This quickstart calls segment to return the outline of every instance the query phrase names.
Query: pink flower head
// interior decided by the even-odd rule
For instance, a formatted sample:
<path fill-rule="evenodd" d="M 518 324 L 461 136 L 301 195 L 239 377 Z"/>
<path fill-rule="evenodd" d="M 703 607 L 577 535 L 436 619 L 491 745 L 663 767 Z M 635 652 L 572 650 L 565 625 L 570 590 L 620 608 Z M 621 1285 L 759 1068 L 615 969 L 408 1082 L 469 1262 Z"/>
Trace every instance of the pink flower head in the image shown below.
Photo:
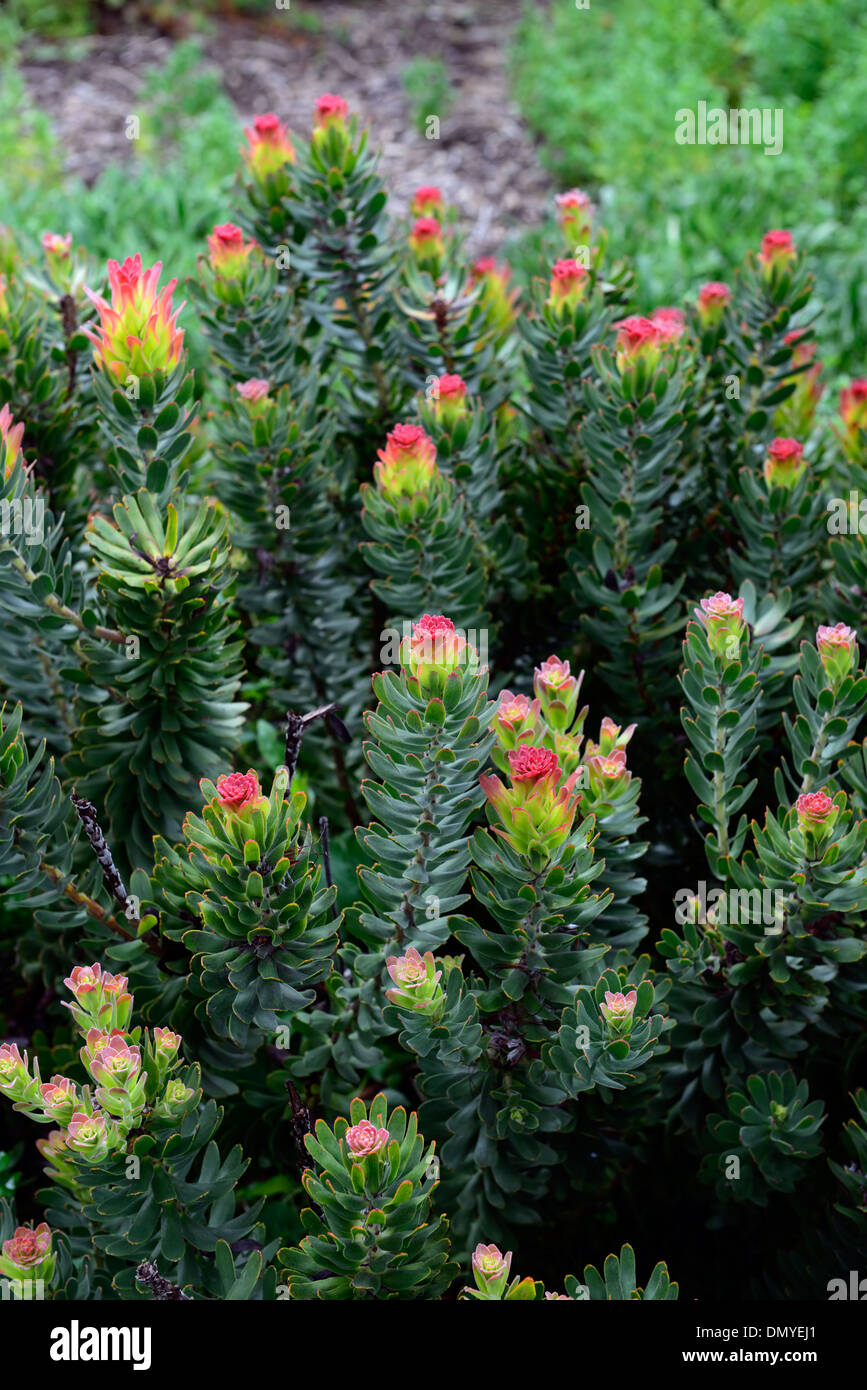
<path fill-rule="evenodd" d="M 51 1253 L 52 1233 L 47 1223 L 42 1221 L 35 1229 L 29 1226 L 18 1226 L 10 1238 L 3 1242 L 0 1270 L 7 1278 L 50 1278 L 54 1268 L 54 1258 Z"/>
<path fill-rule="evenodd" d="M 828 822 L 829 818 L 834 818 L 835 803 L 825 790 L 803 794 L 796 800 L 795 807 L 799 820 L 806 824 L 823 824 Z"/>
<path fill-rule="evenodd" d="M 251 769 L 246 774 L 236 773 L 220 776 L 217 781 L 216 786 L 218 801 L 223 808 L 234 813 L 240 813 L 252 809 L 267 809 L 268 799 L 263 796 L 259 785 L 257 773 Z"/>
<path fill-rule="evenodd" d="M 443 615 L 424 614 L 413 626 L 412 636 L 401 643 L 400 661 L 418 681 L 426 689 L 436 675 L 437 683 L 463 666 L 475 666 L 478 661 L 478 653 L 455 628 L 453 622 Z"/>
<path fill-rule="evenodd" d="M 843 648 L 849 651 L 854 651 L 855 647 L 856 632 L 841 621 L 832 626 L 819 626 L 817 630 L 817 644 L 819 652 L 833 652 Z"/>
<path fill-rule="evenodd" d="M 406 954 L 401 957 L 389 957 L 387 966 L 388 972 L 394 983 L 408 989 L 421 985 L 427 979 L 427 962 L 433 963 L 432 951 L 427 953 L 423 958 L 415 947 L 409 947 Z M 437 972 L 437 978 L 441 977 L 441 972 Z"/>
<path fill-rule="evenodd" d="M 162 266 L 160 261 L 147 270 L 143 269 L 140 254 L 121 263 L 111 260 L 107 263 L 112 299 L 111 304 L 85 287 L 85 292 L 98 311 L 99 327 L 83 330 L 94 344 L 96 364 L 124 382 L 128 375 L 143 376 L 155 371 L 168 372 L 177 367 L 182 355 L 184 332 L 176 327 L 177 317 L 183 306 L 173 311 L 172 294 L 178 282 L 173 278 L 162 290 L 158 289 Z"/>
<path fill-rule="evenodd" d="M 840 813 L 840 807 L 824 789 L 800 795 L 795 802 L 796 825 L 806 843 L 808 854 L 812 855 L 816 851 L 823 853 L 833 835 L 834 827 Z"/>
<path fill-rule="evenodd" d="M 141 1068 L 141 1055 L 139 1046 L 128 1044 L 121 1033 L 115 1029 L 103 1045 L 97 1048 L 90 1060 L 89 1067 L 92 1075 L 97 1082 L 106 1086 L 123 1086 L 136 1077 Z"/>
<path fill-rule="evenodd" d="M 702 327 L 715 326 L 720 322 L 728 305 L 731 301 L 732 295 L 730 287 L 723 282 L 713 281 L 704 284 L 700 289 L 697 302 L 698 315 Z"/>
<path fill-rule="evenodd" d="M 108 1140 L 104 1116 L 100 1114 L 87 1114 L 83 1112 L 76 1112 L 69 1121 L 66 1131 L 66 1142 L 69 1148 L 92 1161 L 97 1161 L 104 1156 L 108 1149 Z"/>
<path fill-rule="evenodd" d="M 168 1029 L 157 1026 L 154 1030 L 154 1045 L 156 1051 L 167 1056 L 172 1056 L 178 1053 L 182 1039 L 179 1035 Z"/>
<path fill-rule="evenodd" d="M 13 418 L 7 403 L 0 410 L 0 439 L 5 447 L 4 477 L 8 479 L 11 475 L 18 457 L 24 430 L 23 423 L 13 424 Z"/>
<path fill-rule="evenodd" d="M 578 189 L 573 189 L 556 196 L 555 201 L 560 229 L 567 244 L 572 248 L 589 245 L 595 210 L 595 206 L 588 194 Z"/>
<path fill-rule="evenodd" d="M 653 311 L 650 320 L 656 330 L 660 343 L 678 342 L 685 332 L 685 320 L 683 312 L 677 307 L 663 306 Z"/>
<path fill-rule="evenodd" d="M 251 241 L 246 243 L 242 229 L 231 223 L 214 225 L 212 233 L 208 235 L 209 263 L 215 273 L 230 278 L 239 278 L 247 268 L 255 243 Z"/>
<path fill-rule="evenodd" d="M 429 493 L 439 475 L 436 460 L 436 445 L 420 425 L 408 424 L 397 424 L 388 435 L 385 450 L 378 450 L 378 459 L 374 466 L 375 481 L 382 496 L 394 504 L 400 496 L 412 496 L 417 493 L 425 495 Z"/>
<path fill-rule="evenodd" d="M 509 1278 L 512 1258 L 512 1252 L 502 1253 L 496 1245 L 478 1243 L 473 1253 L 471 1265 L 476 1286 L 480 1292 L 477 1296 L 491 1300 L 498 1300 L 503 1298 Z"/>
<path fill-rule="evenodd" d="M 341 97 L 327 93 L 320 96 L 316 101 L 314 107 L 314 130 L 324 130 L 343 125 L 349 113 L 348 103 Z"/>
<path fill-rule="evenodd" d="M 609 800 L 627 786 L 631 780 L 631 774 L 626 767 L 626 752 L 622 749 L 616 749 L 609 754 L 595 753 L 585 757 L 585 767 L 587 772 L 588 788 L 593 799 L 598 798 Z"/>
<path fill-rule="evenodd" d="M 743 614 L 744 602 L 743 598 L 734 599 L 727 593 L 719 591 L 708 598 L 702 599 L 699 607 L 694 610 L 695 615 L 705 626 L 710 647 L 715 654 L 729 660 L 736 660 L 739 653 L 741 636 L 744 630 L 744 621 Z"/>
<path fill-rule="evenodd" d="M 68 233 L 62 236 L 56 233 L 44 232 L 41 238 L 42 247 L 50 264 L 55 267 L 69 259 L 71 253 L 73 241 L 72 233 Z"/>
<path fill-rule="evenodd" d="M 95 1012 L 102 999 L 102 966 L 96 961 L 92 966 L 77 966 L 72 969 L 70 976 L 64 979 L 64 983 L 70 990 L 79 1004 L 86 1007 L 90 1004 Z"/>
<path fill-rule="evenodd" d="M 443 970 L 437 970 L 432 951 L 428 951 L 422 956 L 415 947 L 409 947 L 405 955 L 399 957 L 389 956 L 386 961 L 388 973 L 395 987 L 385 992 L 390 1002 L 402 1007 L 426 1012 L 434 1018 L 438 1016 L 443 992 L 439 983 Z"/>
<path fill-rule="evenodd" d="M 444 210 L 444 202 L 440 189 L 435 186 L 420 186 L 414 193 L 410 208 L 411 213 L 414 218 L 429 218 L 441 216 Z"/>
<path fill-rule="evenodd" d="M 819 626 L 816 635 L 817 647 L 825 674 L 833 689 L 837 690 L 844 680 L 856 667 L 859 655 L 855 631 L 844 623 L 839 622 L 833 626 Z"/>
<path fill-rule="evenodd" d="M 584 674 L 583 670 L 576 676 L 572 676 L 569 661 L 552 655 L 534 670 L 534 692 L 540 703 L 543 716 L 552 727 L 563 732 L 572 724 Z"/>
<path fill-rule="evenodd" d="M 236 389 L 244 400 L 252 402 L 259 401 L 269 394 L 269 382 L 265 379 L 252 378 L 237 385 Z"/>
<path fill-rule="evenodd" d="M 512 1256 L 512 1251 L 504 1255 L 495 1244 L 486 1245 L 479 1242 L 474 1251 L 472 1257 L 472 1266 L 487 1280 L 500 1277 L 504 1274 L 508 1275 L 510 1268 Z"/>
<path fill-rule="evenodd" d="M 776 268 L 787 265 L 796 259 L 796 250 L 791 232 L 783 230 L 772 230 L 763 235 L 759 259 L 767 276 Z"/>
<path fill-rule="evenodd" d="M 555 262 L 553 267 L 547 304 L 559 311 L 565 309 L 574 309 L 584 298 L 590 278 L 588 270 L 575 259 L 562 259 Z"/>
<path fill-rule="evenodd" d="M 637 991 L 633 989 L 627 993 L 606 991 L 603 1004 L 600 1005 L 600 1011 L 610 1026 L 612 1032 L 620 1036 L 628 1036 L 633 1024 L 634 1012 L 637 1002 Z"/>
<path fill-rule="evenodd" d="M 40 1092 L 45 1113 L 63 1125 L 72 1117 L 77 1101 L 77 1092 L 73 1081 L 60 1075 L 54 1075 L 49 1082 L 40 1084 Z"/>
<path fill-rule="evenodd" d="M 346 1143 L 353 1157 L 364 1157 L 379 1152 L 388 1144 L 390 1136 L 387 1128 L 377 1128 L 368 1119 L 364 1119 L 348 1129 L 345 1136 Z"/>
<path fill-rule="evenodd" d="M 246 163 L 257 182 L 261 185 L 268 179 L 278 174 L 288 165 L 295 164 L 296 157 L 287 128 L 274 113 L 265 113 L 254 118 L 252 128 L 245 128 L 248 145 L 242 152 Z"/>
<path fill-rule="evenodd" d="M 0 1047 L 0 1090 L 7 1094 L 24 1089 L 29 1085 L 31 1080 L 28 1066 L 27 1053 L 22 1059 L 17 1044 L 3 1043 Z"/>
<path fill-rule="evenodd" d="M 248 416 L 252 419 L 263 418 L 268 416 L 274 403 L 269 394 L 270 384 L 266 379 L 252 378 L 236 385 L 236 390 L 245 404 Z"/>
<path fill-rule="evenodd" d="M 531 702 L 525 694 L 513 695 L 509 690 L 502 690 L 500 695 L 494 723 L 501 747 L 508 749 L 515 749 L 519 742 L 525 742 L 532 735 L 538 724 L 541 710 L 540 700 L 536 698 Z"/>
<path fill-rule="evenodd" d="M 764 464 L 764 477 L 769 487 L 778 487 L 791 488 L 798 482 L 806 470 L 807 464 L 803 456 L 803 445 L 794 439 L 781 437 L 773 440 L 769 447 Z"/>
<path fill-rule="evenodd" d="M 615 355 L 618 369 L 621 373 L 640 362 L 646 362 L 652 369 L 659 362 L 661 339 L 658 329 L 651 319 L 643 316 L 633 315 L 615 323 L 614 327 L 618 330 L 617 334 Z"/>
<path fill-rule="evenodd" d="M 556 755 L 552 750 L 522 743 L 518 748 L 509 752 L 508 757 L 511 778 L 514 784 L 527 783 L 534 785 L 543 780 L 556 785 L 560 771 Z"/>

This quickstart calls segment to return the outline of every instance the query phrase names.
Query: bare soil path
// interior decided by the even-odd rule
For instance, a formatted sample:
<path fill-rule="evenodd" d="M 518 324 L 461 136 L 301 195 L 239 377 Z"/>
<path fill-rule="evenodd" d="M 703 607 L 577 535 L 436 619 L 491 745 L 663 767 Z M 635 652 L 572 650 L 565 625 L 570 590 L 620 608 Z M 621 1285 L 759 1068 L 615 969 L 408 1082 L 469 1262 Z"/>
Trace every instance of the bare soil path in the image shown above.
<path fill-rule="evenodd" d="M 494 251 L 511 232 L 539 222 L 552 193 L 549 177 L 540 167 L 534 145 L 509 94 L 507 65 L 510 37 L 520 11 L 520 0 L 375 0 L 355 4 L 340 0 L 321 0 L 304 8 L 317 19 L 315 31 L 302 28 L 281 9 L 257 18 L 229 15 L 215 18 L 199 39 L 209 62 L 220 71 L 224 88 L 244 122 L 260 111 L 275 109 L 295 130 L 308 131 L 314 99 L 323 91 L 339 92 L 359 113 L 383 147 L 382 172 L 397 202 L 408 200 L 417 184 L 432 183 L 461 208 L 473 252 Z M 25 56 L 23 71 L 32 99 L 51 117 L 63 148 L 68 170 L 89 184 L 108 163 L 131 159 L 131 146 L 124 133 L 145 71 L 164 62 L 180 33 L 138 29 L 94 36 L 82 57 Z M 402 78 L 408 62 L 417 57 L 440 59 L 445 64 L 454 104 L 440 116 L 440 139 L 428 139 L 415 127 Z"/>

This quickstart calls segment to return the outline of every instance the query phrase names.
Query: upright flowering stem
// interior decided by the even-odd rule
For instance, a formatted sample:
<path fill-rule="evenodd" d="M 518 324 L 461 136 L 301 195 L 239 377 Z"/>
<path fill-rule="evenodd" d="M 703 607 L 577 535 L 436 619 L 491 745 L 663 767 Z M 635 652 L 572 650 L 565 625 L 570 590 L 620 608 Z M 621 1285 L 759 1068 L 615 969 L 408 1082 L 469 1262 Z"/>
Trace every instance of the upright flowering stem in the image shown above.
<path fill-rule="evenodd" d="M 762 694 L 758 676 L 762 661 L 762 651 L 750 648 L 743 600 L 721 592 L 703 600 L 695 612 L 697 621 L 690 622 L 683 646 L 684 668 L 680 680 L 690 709 L 682 711 L 682 720 L 694 752 L 688 754 L 683 769 L 702 806 L 701 817 L 713 827 L 704 840 L 711 871 L 725 881 L 730 857 L 739 855 L 748 829 L 745 815 L 732 830 L 731 821 L 749 797 L 756 781 L 742 787 L 737 780 L 758 749 L 752 742 L 755 732 L 755 716 Z"/>

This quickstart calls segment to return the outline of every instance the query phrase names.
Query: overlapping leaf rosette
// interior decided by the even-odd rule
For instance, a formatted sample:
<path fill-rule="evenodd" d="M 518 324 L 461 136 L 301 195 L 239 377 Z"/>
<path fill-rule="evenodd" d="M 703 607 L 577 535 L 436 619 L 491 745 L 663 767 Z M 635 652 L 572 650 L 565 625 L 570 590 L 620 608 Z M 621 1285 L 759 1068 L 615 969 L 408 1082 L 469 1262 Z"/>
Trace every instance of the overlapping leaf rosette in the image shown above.
<path fill-rule="evenodd" d="M 709 1141 L 714 1150 L 704 1160 L 703 1173 L 708 1181 L 715 1180 L 717 1193 L 726 1200 L 751 1202 L 767 1207 L 769 1194 L 792 1192 L 804 1176 L 805 1165 L 823 1151 L 819 1131 L 825 1119 L 822 1101 L 810 1101 L 807 1082 L 798 1080 L 792 1071 L 749 1075 L 743 1089 L 731 1089 L 726 1096 L 728 1114 L 711 1116 L 708 1121 Z"/>
<path fill-rule="evenodd" d="M 151 898 L 164 936 L 183 942 L 190 954 L 190 981 L 198 1012 L 217 1036 L 252 1050 L 280 1028 L 289 1029 L 294 1015 L 312 1004 L 315 986 L 330 974 L 336 942 L 336 924 L 330 910 L 337 890 L 323 885 L 311 834 L 301 821 L 307 798 L 300 792 L 289 795 L 289 770 L 283 766 L 275 774 L 269 795 L 262 794 L 256 772 L 234 773 L 200 783 L 205 804 L 200 814 L 188 812 L 183 825 L 184 844 L 176 849 L 158 837 Z"/>
<path fill-rule="evenodd" d="M 434 1149 L 418 1132 L 417 1116 L 398 1106 L 389 1113 L 386 1098 L 381 1092 L 368 1105 L 358 1097 L 352 1101 L 349 1120 L 339 1117 L 332 1128 L 320 1119 L 304 1143 L 316 1167 L 306 1168 L 302 1185 L 315 1207 L 301 1212 L 307 1234 L 296 1248 L 279 1252 L 279 1261 L 288 1271 L 288 1295 L 294 1299 L 436 1299 L 442 1295 L 458 1271 L 451 1261 L 447 1219 L 433 1214 L 432 1201 L 438 1186 Z"/>
<path fill-rule="evenodd" d="M 112 700 L 97 695 L 82 717 L 68 766 L 81 792 L 106 811 L 110 821 L 110 838 L 129 867 L 151 864 L 153 834 L 163 833 L 175 839 L 199 778 L 230 756 L 239 734 L 244 705 L 235 699 L 240 681 L 240 649 L 231 612 L 232 584 L 226 514 L 212 498 L 193 506 L 177 495 L 162 512 L 151 493 L 142 491 L 114 506 L 113 521 L 95 516 L 86 539 L 100 567 L 96 593 L 119 631 L 122 645 L 89 641 L 85 649 L 86 670 L 98 692 L 112 690 Z M 86 621 L 95 627 L 95 614 Z"/>
<path fill-rule="evenodd" d="M 378 577 L 371 582 L 372 590 L 386 607 L 388 627 L 399 625 L 406 614 L 446 609 L 457 626 L 464 629 L 487 629 L 490 621 L 484 609 L 485 593 L 484 555 L 470 525 L 465 499 L 457 494 L 452 480 L 438 469 L 435 444 L 419 425 L 406 423 L 394 426 L 374 466 L 375 483 L 361 485 L 362 525 L 371 539 L 360 547 L 366 562 Z"/>

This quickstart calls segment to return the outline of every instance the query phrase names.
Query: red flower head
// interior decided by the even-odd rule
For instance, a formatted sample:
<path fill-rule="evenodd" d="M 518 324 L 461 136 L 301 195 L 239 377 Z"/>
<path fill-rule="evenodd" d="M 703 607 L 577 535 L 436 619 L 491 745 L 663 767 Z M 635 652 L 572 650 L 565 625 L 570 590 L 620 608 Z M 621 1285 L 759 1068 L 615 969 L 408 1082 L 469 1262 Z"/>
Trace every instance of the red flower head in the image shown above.
<path fill-rule="evenodd" d="M 616 360 L 618 369 L 621 373 L 639 362 L 646 362 L 651 368 L 656 366 L 660 358 L 660 350 L 662 341 L 658 328 L 650 318 L 634 315 L 615 323 L 614 327 L 618 330 L 616 344 Z"/>
<path fill-rule="evenodd" d="M 767 279 L 776 268 L 787 266 L 796 259 L 796 249 L 791 232 L 783 230 L 771 230 L 763 236 L 759 260 Z"/>
<path fill-rule="evenodd" d="M 456 374 L 445 374 L 431 382 L 431 390 L 434 412 L 438 422 L 451 429 L 458 420 L 466 416 L 468 408 L 467 388 L 463 378 Z"/>
<path fill-rule="evenodd" d="M 417 219 L 413 226 L 409 239 L 409 246 L 419 266 L 435 275 L 439 272 L 445 252 L 445 244 L 442 236 L 440 223 L 435 217 L 425 216 Z"/>
<path fill-rule="evenodd" d="M 561 772 L 556 754 L 548 749 L 522 744 L 507 753 L 512 787 L 507 789 L 498 777 L 480 776 L 480 785 L 501 823 L 497 830 L 521 855 L 541 854 L 549 859 L 569 836 L 580 797 L 572 793 L 579 774 L 576 770 L 558 790 Z"/>
<path fill-rule="evenodd" d="M 268 798 L 263 797 L 256 772 L 250 769 L 246 774 L 236 773 L 220 776 L 216 783 L 218 803 L 225 809 L 233 813 L 239 813 L 254 809 L 268 809 Z"/>
<path fill-rule="evenodd" d="M 595 209 L 594 205 L 588 194 L 578 189 L 573 189 L 555 197 L 559 225 L 563 236 L 570 248 L 576 249 L 580 246 L 589 246 Z"/>
<path fill-rule="evenodd" d="M 662 306 L 653 311 L 650 320 L 656 330 L 659 341 L 663 343 L 679 341 L 685 330 L 685 321 L 683 312 L 675 307 Z"/>
<path fill-rule="evenodd" d="M 394 504 L 400 496 L 428 495 L 439 475 L 436 460 L 436 446 L 421 426 L 407 423 L 396 425 L 388 435 L 385 450 L 378 450 L 378 458 L 374 465 L 374 476 L 378 489 L 384 498 Z"/>
<path fill-rule="evenodd" d="M 344 124 L 349 112 L 348 104 L 342 97 L 327 93 L 322 95 L 316 100 L 314 108 L 314 129 L 318 131 L 327 129 Z"/>
<path fill-rule="evenodd" d="M 575 308 L 585 296 L 589 281 L 589 272 L 575 259 L 562 259 L 554 263 L 547 304 L 559 311 Z"/>
<path fill-rule="evenodd" d="M 800 479 L 808 466 L 803 456 L 803 445 L 791 438 L 775 438 L 770 445 L 764 464 L 764 476 L 769 488 L 777 487 L 792 488 Z"/>
<path fill-rule="evenodd" d="M 732 292 L 728 285 L 723 282 L 712 281 L 704 284 L 700 289 L 697 302 L 698 317 L 703 328 L 717 325 L 721 320 L 728 305 L 732 298 Z"/>
<path fill-rule="evenodd" d="M 441 216 L 444 210 L 444 202 L 440 189 L 435 186 L 421 186 L 415 191 L 410 208 L 411 213 L 414 218 L 431 218 Z"/>
<path fill-rule="evenodd" d="M 268 178 L 276 175 L 288 165 L 295 163 L 296 157 L 287 128 L 274 113 L 265 113 L 254 118 L 252 128 L 245 128 L 248 145 L 242 152 L 246 163 L 257 182 L 262 186 Z"/>
<path fill-rule="evenodd" d="M 213 231 L 207 238 L 210 266 L 217 274 L 230 278 L 239 278 L 247 268 L 255 242 L 245 242 L 243 231 L 235 224 L 228 223 L 214 226 Z"/>
<path fill-rule="evenodd" d="M 112 297 L 111 304 L 85 287 L 85 292 L 98 311 L 100 324 L 95 331 L 88 328 L 83 331 L 94 344 L 96 364 L 123 382 L 129 375 L 142 376 L 156 371 L 169 372 L 180 362 L 183 346 L 184 331 L 177 328 L 176 321 L 183 304 L 173 311 L 172 295 L 178 280 L 173 279 L 160 291 L 159 283 L 162 267 L 160 261 L 145 271 L 139 254 L 120 263 L 109 260 L 108 273 Z"/>

